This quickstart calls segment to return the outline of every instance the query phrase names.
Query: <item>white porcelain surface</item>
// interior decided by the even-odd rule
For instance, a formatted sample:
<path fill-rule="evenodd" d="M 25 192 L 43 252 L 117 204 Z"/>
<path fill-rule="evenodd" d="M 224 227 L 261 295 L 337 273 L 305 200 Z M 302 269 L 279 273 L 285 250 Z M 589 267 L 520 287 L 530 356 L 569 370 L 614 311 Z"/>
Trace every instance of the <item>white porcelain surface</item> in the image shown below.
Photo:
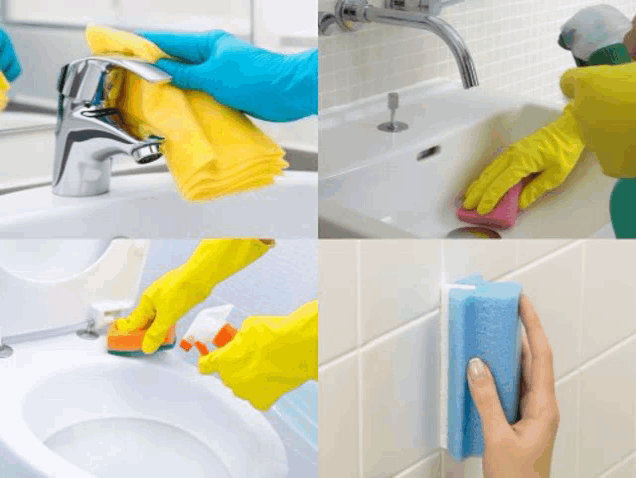
<path fill-rule="evenodd" d="M 265 237 L 288 238 L 315 237 L 317 233 L 316 216 L 317 212 L 316 173 L 289 171 L 270 186 L 201 203 L 191 203 L 180 197 L 170 173 L 154 173 L 139 175 L 112 177 L 109 193 L 94 197 L 76 198 L 54 196 L 48 186 L 21 191 L 0 196 L 0 234 L 4 237 L 87 237 L 112 238 L 121 236 L 150 238 L 159 237 Z"/>
<path fill-rule="evenodd" d="M 360 242 L 360 324 L 362 341 L 366 342 L 404 323 L 438 307 L 439 299 L 439 282 L 441 274 L 441 241 L 383 240 Z"/>
<path fill-rule="evenodd" d="M 147 240 L 78 240 L 74 241 L 38 240 L 15 241 L 0 239 L 0 295 L 0 324 L 4 337 L 42 331 L 80 324 L 87 320 L 91 305 L 107 301 L 113 301 L 133 305 L 138 293 L 149 244 Z M 11 259 L 1 256 L 8 253 L 12 255 Z M 44 260 L 39 254 L 49 255 Z M 9 262 L 7 269 L 2 262 Z"/>
<path fill-rule="evenodd" d="M 584 279 L 586 292 L 583 298 L 583 321 L 582 325 L 583 341 L 583 355 L 587 360 L 632 333 L 636 332 L 636 321 L 633 314 L 636 309 L 636 241 L 613 241 L 609 243 L 605 240 L 592 240 L 585 243 Z"/>
<path fill-rule="evenodd" d="M 438 322 L 436 317 L 432 317 L 405 328 L 398 333 L 388 336 L 362 352 L 362 465 L 364 478 L 376 478 L 389 476 L 396 471 L 402 470 L 430 454 L 438 448 L 438 340 Z"/>
<path fill-rule="evenodd" d="M 0 267 L 12 275 L 28 280 L 45 281 L 53 281 L 65 279 L 86 270 L 96 262 L 105 252 L 110 244 L 108 239 L 88 239 L 71 241 L 60 239 L 51 239 L 41 240 L 28 238 L 19 240 L 0 239 Z"/>
<path fill-rule="evenodd" d="M 318 398 L 319 418 L 319 442 L 318 446 L 319 460 L 319 478 L 329 478 L 340 476 L 351 478 L 358 478 L 359 438 L 358 364 L 358 355 L 351 355 L 320 369 L 318 382 L 319 392 Z"/>
<path fill-rule="evenodd" d="M 94 476 L 69 462 L 44 444 L 57 434 L 74 425 L 89 425 L 91 420 L 144 420 L 177 428 L 202 444 L 222 463 L 230 477 L 284 478 L 287 472 L 287 462 L 282 442 L 266 419 L 246 402 L 239 399 L 214 376 L 204 376 L 172 352 L 163 352 L 140 361 L 106 354 L 104 337 L 97 341 L 85 341 L 72 334 L 51 339 L 16 344 L 10 364 L 0 368 L 0 380 L 3 384 L 3 406 L 0 410 L 0 445 L 3 449 L 2 462 L 16 462 L 24 465 L 24 475 L 31 477 L 55 476 L 73 478 L 87 478 Z M 94 459 L 98 459 L 100 453 L 108 454 L 108 446 L 94 451 Z M 162 437 L 157 435 L 155 446 L 161 446 Z M 108 440 L 107 429 L 102 439 Z M 207 476 L 202 469 L 201 477 Z"/>
<path fill-rule="evenodd" d="M 519 282 L 523 288 L 523 293 L 529 297 L 540 318 L 554 352 L 554 368 L 557 379 L 581 364 L 581 354 L 579 346 L 582 331 L 581 316 L 582 288 L 582 255 L 581 246 L 577 246 L 548 261 L 540 263 L 531 268 L 516 272 L 510 276 L 510 280 Z"/>
<path fill-rule="evenodd" d="M 324 240 L 319 243 L 319 262 L 320 286 L 319 306 L 320 310 L 319 335 L 324 340 L 319 340 L 319 362 L 323 363 L 336 357 L 354 348 L 357 344 L 357 285 L 358 251 L 359 245 L 357 241 Z"/>
<path fill-rule="evenodd" d="M 431 86 L 421 86 L 403 90 L 396 119 L 410 124 L 408 130 L 395 134 L 378 131 L 377 125 L 389 119 L 385 96 L 325 114 L 321 117 L 320 183 L 319 188 L 321 217 L 329 223 L 363 237 L 382 237 L 386 225 L 394 228 L 396 237 L 444 237 L 453 230 L 468 225 L 456 218 L 456 210 L 465 189 L 505 146 L 524 137 L 559 117 L 559 110 L 554 105 L 486 90 L 481 88 L 433 91 Z M 597 162 L 589 154 L 582 158 L 567 180 L 552 193 L 542 198 L 529 209 L 520 213 L 516 226 L 500 233 L 504 237 L 588 237 L 610 222 L 608 204 L 614 180 L 603 175 Z M 438 153 L 423 160 L 417 160 L 420 153 L 432 147 L 440 147 Z"/>
<path fill-rule="evenodd" d="M 579 478 L 592 478 L 616 464 L 636 448 L 634 421 L 636 417 L 636 383 L 633 379 L 636 374 L 636 341 L 632 339 L 626 344 L 608 354 L 581 372 L 581 386 L 579 436 Z"/>

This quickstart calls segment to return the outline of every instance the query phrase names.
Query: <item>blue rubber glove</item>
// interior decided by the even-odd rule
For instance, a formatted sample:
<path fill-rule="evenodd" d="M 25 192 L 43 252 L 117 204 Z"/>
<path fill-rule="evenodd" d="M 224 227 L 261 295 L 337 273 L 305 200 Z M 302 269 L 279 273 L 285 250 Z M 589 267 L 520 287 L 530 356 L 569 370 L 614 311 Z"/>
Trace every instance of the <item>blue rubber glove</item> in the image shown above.
<path fill-rule="evenodd" d="M 21 68 L 12 43 L 8 34 L 2 29 L 0 29 L 0 69 L 3 73 L 9 82 L 13 82 L 21 73 Z"/>
<path fill-rule="evenodd" d="M 155 65 L 172 76 L 174 85 L 183 89 L 198 90 L 208 93 L 221 103 L 259 119 L 275 122 L 288 122 L 318 113 L 318 50 L 288 55 L 271 52 L 251 45 L 223 31 L 216 31 L 191 33 L 155 31 L 141 31 L 136 33 L 153 42 L 167 54 L 180 60 L 161 59 Z"/>

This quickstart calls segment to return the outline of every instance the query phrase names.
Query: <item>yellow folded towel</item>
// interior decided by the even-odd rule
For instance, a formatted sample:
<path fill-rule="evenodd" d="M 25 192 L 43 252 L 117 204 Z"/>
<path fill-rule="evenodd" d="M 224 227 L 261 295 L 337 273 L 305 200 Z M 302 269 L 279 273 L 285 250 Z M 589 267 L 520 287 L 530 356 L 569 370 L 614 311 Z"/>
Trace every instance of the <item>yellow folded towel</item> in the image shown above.
<path fill-rule="evenodd" d="M 123 128 L 140 138 L 146 138 L 152 134 L 166 138 L 162 147 L 169 168 L 183 196 L 190 201 L 205 200 L 268 185 L 289 165 L 284 160 L 284 151 L 270 138 L 251 122 L 244 114 L 219 103 L 206 93 L 188 90 L 181 90 L 169 84 L 151 84 L 132 73 L 119 69 L 113 69 L 109 75 L 106 97 L 107 106 L 118 108 L 122 113 Z M 162 58 L 171 58 L 153 43 L 134 34 L 100 26 L 89 26 L 86 31 L 87 42 L 94 54 L 112 54 L 130 56 L 152 63 Z"/>
<path fill-rule="evenodd" d="M 8 96 L 7 94 L 10 88 L 10 84 L 3 73 L 0 70 L 0 110 L 3 110 L 7 106 L 8 102 Z"/>

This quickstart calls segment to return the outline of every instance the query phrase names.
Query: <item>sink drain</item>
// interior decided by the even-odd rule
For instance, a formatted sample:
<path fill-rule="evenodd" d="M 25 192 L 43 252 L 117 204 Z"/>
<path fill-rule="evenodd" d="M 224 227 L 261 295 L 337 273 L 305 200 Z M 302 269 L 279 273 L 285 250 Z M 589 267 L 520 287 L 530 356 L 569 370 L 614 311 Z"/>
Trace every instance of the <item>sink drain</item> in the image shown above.
<path fill-rule="evenodd" d="M 447 234 L 446 238 L 459 239 L 463 238 L 466 239 L 501 239 L 500 234 L 493 230 L 485 227 L 462 227 L 452 231 Z"/>

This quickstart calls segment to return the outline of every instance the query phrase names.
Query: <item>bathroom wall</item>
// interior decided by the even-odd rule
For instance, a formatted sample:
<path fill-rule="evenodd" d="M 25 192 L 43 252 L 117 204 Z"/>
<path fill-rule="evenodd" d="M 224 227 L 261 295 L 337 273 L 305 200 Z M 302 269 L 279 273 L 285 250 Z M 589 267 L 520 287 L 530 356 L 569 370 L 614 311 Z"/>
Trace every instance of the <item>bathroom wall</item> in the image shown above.
<path fill-rule="evenodd" d="M 318 297 L 318 240 L 279 240 L 273 249 L 241 271 L 218 285 L 207 300 L 195 307 L 178 322 L 177 336 L 181 338 L 201 309 L 230 303 L 236 306 L 228 320 L 238 329 L 245 318 L 251 315 L 287 315 L 303 304 Z M 317 478 L 317 385 L 315 381 L 311 381 L 296 390 L 285 395 L 265 415 L 277 430 L 286 447 L 290 470 L 289 477 Z M 144 290 L 165 273 L 180 266 L 187 261 L 199 242 L 192 240 L 152 240 L 150 246 L 146 265 L 139 290 Z M 193 350 L 187 353 L 177 347 L 177 352 L 188 362 L 197 367 L 199 354 Z"/>
<path fill-rule="evenodd" d="M 615 6 L 631 20 L 636 13 L 636 2 L 631 0 L 495 0 L 466 0 L 443 10 L 440 17 L 452 25 L 465 40 L 474 60 L 481 86 L 562 102 L 563 97 L 559 88 L 559 79 L 562 72 L 575 66 L 571 54 L 556 45 L 561 25 L 582 7 L 603 3 Z M 322 109 L 397 89 L 436 77 L 446 77 L 460 82 L 459 72 L 452 55 L 444 43 L 431 33 L 406 28 L 366 23 L 357 33 L 343 33 L 334 28 L 333 36 L 320 38 L 320 104 Z M 319 0 L 319 10 L 333 12 L 335 0 Z M 383 0 L 369 0 L 370 4 L 380 7 L 384 4 Z"/>
<path fill-rule="evenodd" d="M 438 449 L 438 322 L 440 282 L 479 272 L 489 279 L 519 281 L 535 306 L 553 347 L 561 421 L 554 454 L 552 478 L 636 477 L 636 331 L 634 312 L 636 305 L 636 241 L 605 242 L 601 241 L 535 240 L 508 241 L 449 241 L 427 240 L 320 241 L 320 285 L 330 284 L 320 297 L 320 337 L 330 337 L 319 342 L 319 451 L 320 477 L 378 478 L 481 477 L 481 466 L 477 458 L 458 465 Z"/>

